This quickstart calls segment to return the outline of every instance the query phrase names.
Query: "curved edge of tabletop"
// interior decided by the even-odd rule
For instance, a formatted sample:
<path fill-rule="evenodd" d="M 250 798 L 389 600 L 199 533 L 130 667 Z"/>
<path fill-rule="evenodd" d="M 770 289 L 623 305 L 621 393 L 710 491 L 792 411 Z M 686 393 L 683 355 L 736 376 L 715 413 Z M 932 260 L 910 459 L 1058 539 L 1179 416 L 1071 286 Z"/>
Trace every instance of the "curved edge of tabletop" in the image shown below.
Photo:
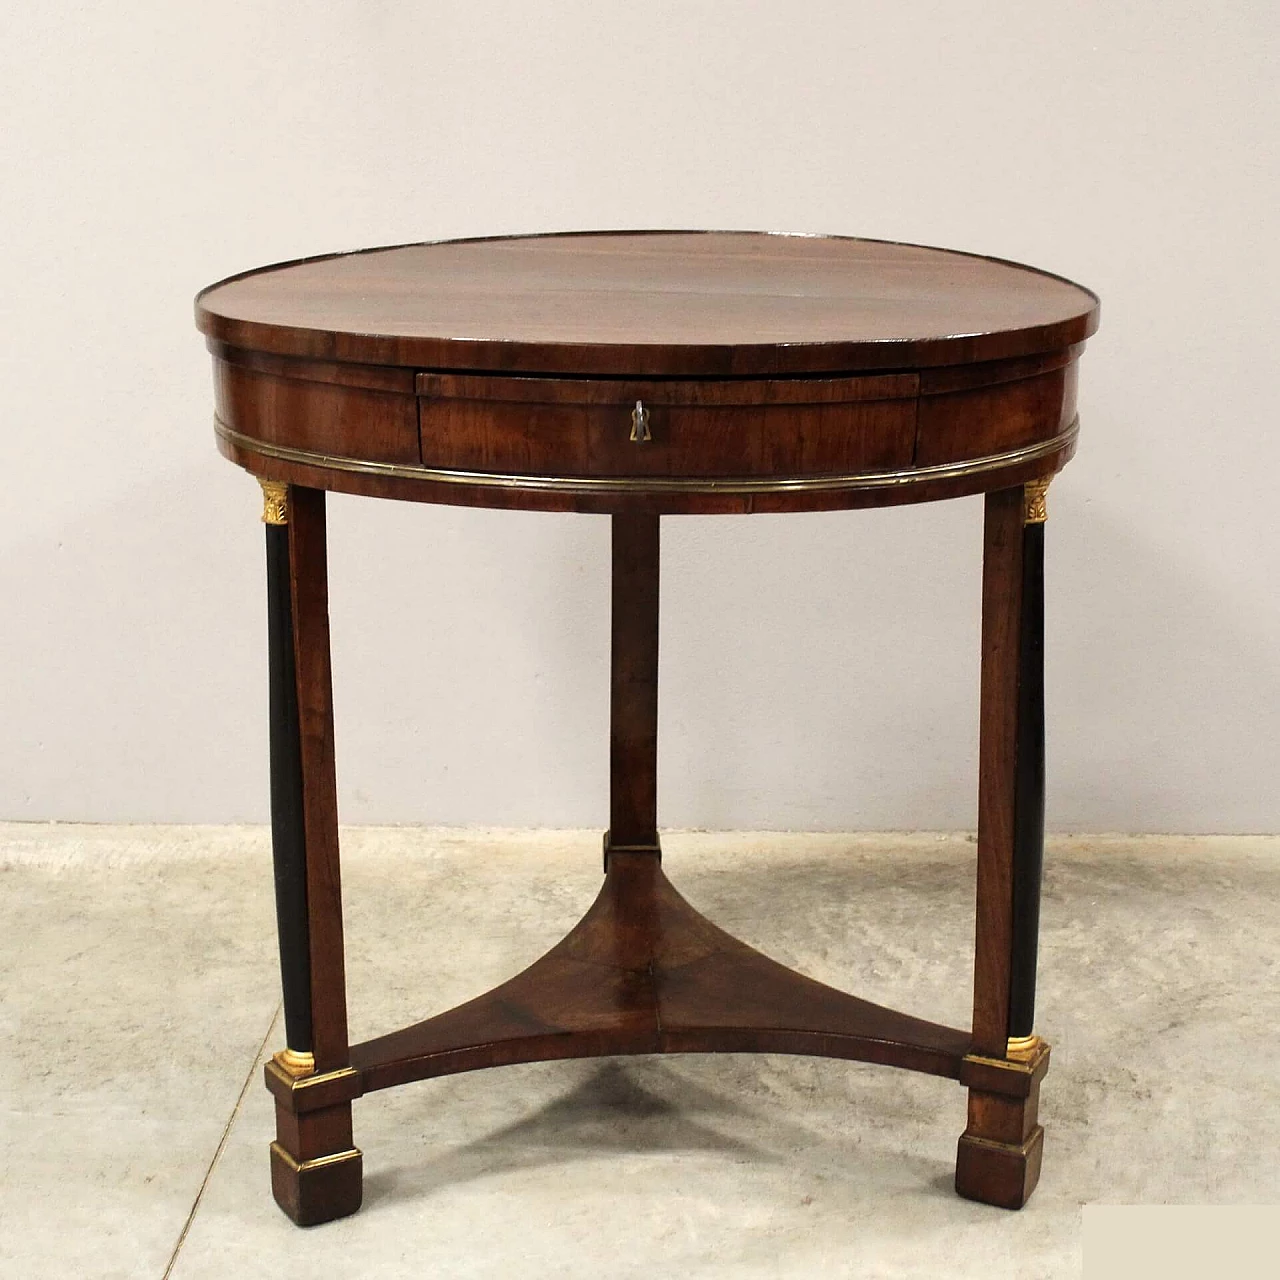
<path fill-rule="evenodd" d="M 636 377 L 650 376 L 739 377 L 858 373 L 966 364 L 1041 354 L 1085 342 L 1100 326 L 1101 301 L 1094 291 L 1065 276 L 1009 259 L 906 241 L 800 232 L 716 229 L 595 229 L 414 241 L 312 255 L 261 266 L 227 276 L 201 289 L 194 298 L 195 326 L 211 341 L 279 356 L 463 372 Z M 735 235 L 855 242 L 923 250 L 1002 266 L 1068 285 L 1088 299 L 1091 305 L 1077 314 L 1049 324 L 1017 329 L 905 339 L 716 345 L 593 343 L 533 343 L 516 340 L 409 337 L 389 334 L 344 332 L 253 321 L 224 316 L 206 304 L 219 288 L 253 277 L 320 262 L 422 247 L 592 237 L 596 236 Z"/>

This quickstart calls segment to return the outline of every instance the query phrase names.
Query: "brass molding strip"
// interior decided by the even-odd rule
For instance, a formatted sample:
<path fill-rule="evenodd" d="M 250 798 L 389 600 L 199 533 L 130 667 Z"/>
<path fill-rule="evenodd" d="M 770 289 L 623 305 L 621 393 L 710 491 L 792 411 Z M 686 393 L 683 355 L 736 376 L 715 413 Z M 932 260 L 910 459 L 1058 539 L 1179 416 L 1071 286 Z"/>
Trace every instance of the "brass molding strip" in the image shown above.
<path fill-rule="evenodd" d="M 324 454 L 261 441 L 236 431 L 215 415 L 215 433 L 230 444 L 262 456 L 317 468 L 436 483 L 508 490 L 546 491 L 576 494 L 743 494 L 888 489 L 976 475 L 1034 461 L 1051 455 L 1073 442 L 1080 428 L 1077 416 L 1060 435 L 1014 450 L 955 463 L 839 476 L 707 478 L 685 477 L 570 477 L 482 472 L 373 461 Z"/>
<path fill-rule="evenodd" d="M 1027 1139 L 1021 1143 L 1004 1143 L 1000 1141 L 971 1134 L 966 1130 L 961 1140 L 965 1144 L 1000 1152 L 1019 1152 L 1027 1153 L 1043 1139 L 1043 1126 L 1036 1125 Z"/>
<path fill-rule="evenodd" d="M 304 1091 L 349 1077 L 357 1077 L 360 1073 L 353 1067 L 349 1066 L 323 1073 L 292 1079 L 291 1083 L 293 1091 Z"/>
<path fill-rule="evenodd" d="M 345 1151 L 301 1161 L 296 1160 L 279 1142 L 273 1141 L 270 1145 L 272 1152 L 279 1156 L 293 1172 L 300 1173 L 361 1158 L 362 1153 L 360 1150 L 354 1147 Z"/>
<path fill-rule="evenodd" d="M 1021 1058 L 1007 1058 L 999 1059 L 971 1053 L 964 1056 L 963 1060 L 979 1065 L 992 1067 L 1016 1072 L 1020 1074 L 1030 1074 L 1034 1064 L 1033 1060 Z"/>

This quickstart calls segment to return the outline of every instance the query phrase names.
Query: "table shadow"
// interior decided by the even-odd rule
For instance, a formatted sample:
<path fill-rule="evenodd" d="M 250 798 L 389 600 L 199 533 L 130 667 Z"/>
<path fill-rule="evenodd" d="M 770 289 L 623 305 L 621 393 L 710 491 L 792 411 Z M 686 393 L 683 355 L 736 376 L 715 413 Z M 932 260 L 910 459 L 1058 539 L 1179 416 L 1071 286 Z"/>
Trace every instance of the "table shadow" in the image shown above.
<path fill-rule="evenodd" d="M 660 1059 L 608 1059 L 588 1065 L 588 1073 L 564 1093 L 540 1105 L 516 1121 L 438 1154 L 365 1174 L 365 1209 L 412 1200 L 423 1200 L 453 1185 L 532 1170 L 550 1170 L 602 1156 L 698 1153 L 765 1168 L 796 1162 L 798 1176 L 814 1166 L 845 1168 L 857 1183 L 878 1179 L 877 1167 L 891 1160 L 901 1170 L 911 1168 L 921 1190 L 929 1194 L 942 1185 L 950 1192 L 951 1169 L 909 1152 L 884 1152 L 867 1146 L 857 1118 L 846 1128 L 823 1127 L 817 1114 L 811 1127 L 787 1118 L 764 1078 L 769 1067 L 750 1055 L 730 1055 L 735 1063 L 723 1089 L 707 1087 Z M 769 1101 L 768 1111 L 755 1099 Z"/>

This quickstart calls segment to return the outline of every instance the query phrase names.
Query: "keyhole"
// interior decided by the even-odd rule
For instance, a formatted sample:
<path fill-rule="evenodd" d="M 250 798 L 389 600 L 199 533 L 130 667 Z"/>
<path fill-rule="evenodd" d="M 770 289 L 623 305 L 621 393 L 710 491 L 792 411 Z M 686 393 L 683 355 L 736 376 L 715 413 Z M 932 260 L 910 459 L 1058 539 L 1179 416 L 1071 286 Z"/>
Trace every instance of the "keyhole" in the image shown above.
<path fill-rule="evenodd" d="M 649 427 L 650 412 L 643 406 L 642 400 L 637 400 L 631 415 L 631 424 L 630 441 L 635 442 L 648 442 L 652 439 Z"/>

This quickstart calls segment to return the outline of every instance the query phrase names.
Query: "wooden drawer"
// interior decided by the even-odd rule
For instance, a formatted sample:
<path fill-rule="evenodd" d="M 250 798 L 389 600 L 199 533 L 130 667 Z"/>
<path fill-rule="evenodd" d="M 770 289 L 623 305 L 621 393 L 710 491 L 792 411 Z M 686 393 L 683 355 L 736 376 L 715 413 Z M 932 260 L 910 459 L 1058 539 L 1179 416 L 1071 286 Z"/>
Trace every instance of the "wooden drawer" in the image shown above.
<path fill-rule="evenodd" d="M 417 377 L 422 462 L 431 467 L 525 475 L 730 477 L 832 475 L 911 466 L 914 452 L 918 375 L 903 374 L 821 379 L 643 381 L 424 373 Z"/>
<path fill-rule="evenodd" d="M 284 359 L 219 347 L 214 352 L 215 403 L 218 418 L 226 427 L 260 442 L 316 453 L 391 463 L 418 463 L 418 444 L 412 371 Z"/>
<path fill-rule="evenodd" d="M 1022 448 L 1052 438 L 1068 428 L 1075 416 L 1078 367 L 1073 350 L 993 365 L 982 365 L 925 371 L 921 376 L 920 398 L 915 459 L 917 466 L 925 467 Z"/>

